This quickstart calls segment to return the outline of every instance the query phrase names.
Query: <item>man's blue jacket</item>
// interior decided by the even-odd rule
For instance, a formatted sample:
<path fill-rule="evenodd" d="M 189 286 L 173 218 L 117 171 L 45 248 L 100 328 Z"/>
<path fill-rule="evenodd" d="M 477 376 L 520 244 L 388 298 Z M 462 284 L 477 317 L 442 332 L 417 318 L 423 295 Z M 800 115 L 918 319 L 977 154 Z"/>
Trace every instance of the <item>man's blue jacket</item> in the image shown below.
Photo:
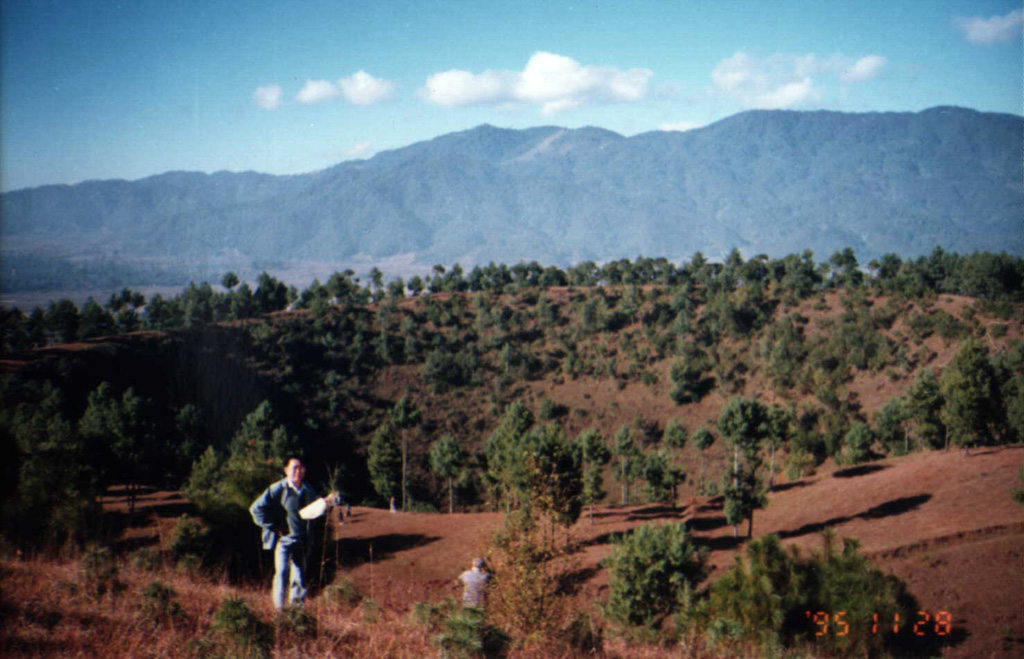
<path fill-rule="evenodd" d="M 250 507 L 249 511 L 255 523 L 263 529 L 262 534 L 263 549 L 273 550 L 279 540 L 283 544 L 292 544 L 306 542 L 310 534 L 310 522 L 301 518 L 298 511 L 318 498 L 312 490 L 304 483 L 300 491 L 296 492 L 286 478 L 274 483 L 263 492 Z M 289 534 L 279 538 L 276 529 L 288 528 Z"/>

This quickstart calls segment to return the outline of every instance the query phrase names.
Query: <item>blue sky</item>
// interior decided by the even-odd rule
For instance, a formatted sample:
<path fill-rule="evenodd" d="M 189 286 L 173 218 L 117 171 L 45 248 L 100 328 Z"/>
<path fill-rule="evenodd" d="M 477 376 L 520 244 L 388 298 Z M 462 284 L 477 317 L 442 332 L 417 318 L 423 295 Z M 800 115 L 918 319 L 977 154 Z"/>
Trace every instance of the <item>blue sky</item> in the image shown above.
<path fill-rule="evenodd" d="M 997 1 L 890 0 L 710 3 L 678 0 L 615 2 L 362 1 L 0 0 L 0 189 L 114 178 L 136 179 L 171 170 L 303 173 L 484 123 L 515 128 L 543 125 L 600 126 L 628 136 L 653 130 L 696 128 L 750 108 L 827 109 L 846 111 L 916 111 L 942 104 L 1021 115 L 1024 93 L 1020 3 Z"/>

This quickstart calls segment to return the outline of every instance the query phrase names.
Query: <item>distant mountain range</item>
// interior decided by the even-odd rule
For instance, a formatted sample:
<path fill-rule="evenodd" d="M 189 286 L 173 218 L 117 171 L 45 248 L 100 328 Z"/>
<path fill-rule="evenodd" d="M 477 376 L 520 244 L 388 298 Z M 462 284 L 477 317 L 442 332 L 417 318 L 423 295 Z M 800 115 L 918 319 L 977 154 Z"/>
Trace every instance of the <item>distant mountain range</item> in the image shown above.
<path fill-rule="evenodd" d="M 167 173 L 136 181 L 94 181 L 13 191 L 0 196 L 4 258 L 37 263 L 94 259 L 168 265 L 175 262 L 343 262 L 358 256 L 379 259 L 403 253 L 424 264 L 534 261 L 557 265 L 646 255 L 681 260 L 698 251 L 715 258 L 738 246 L 745 254 L 783 255 L 811 248 L 822 261 L 839 248 L 852 247 L 863 262 L 889 252 L 912 257 L 939 247 L 960 252 L 987 250 L 1024 254 L 1024 171 L 1022 167 L 1024 117 L 942 106 L 917 113 L 868 113 L 748 111 L 689 132 L 651 132 L 628 138 L 603 129 L 542 127 L 516 131 L 485 125 L 305 175 L 276 176 L 254 173 Z M 18 284 L 5 267 L 6 286 Z"/>

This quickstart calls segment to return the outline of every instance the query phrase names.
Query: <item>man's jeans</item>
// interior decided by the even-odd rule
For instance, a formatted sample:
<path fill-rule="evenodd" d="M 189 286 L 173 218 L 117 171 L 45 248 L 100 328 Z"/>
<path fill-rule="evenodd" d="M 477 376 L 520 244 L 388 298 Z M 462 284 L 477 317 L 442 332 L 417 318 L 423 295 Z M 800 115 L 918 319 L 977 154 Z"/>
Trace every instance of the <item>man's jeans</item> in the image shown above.
<path fill-rule="evenodd" d="M 274 606 L 279 610 L 283 609 L 285 605 L 285 590 L 289 590 L 289 604 L 302 606 L 307 593 L 306 582 L 307 555 L 306 544 L 301 542 L 287 544 L 279 541 L 275 548 L 275 573 L 273 579 L 272 593 Z"/>

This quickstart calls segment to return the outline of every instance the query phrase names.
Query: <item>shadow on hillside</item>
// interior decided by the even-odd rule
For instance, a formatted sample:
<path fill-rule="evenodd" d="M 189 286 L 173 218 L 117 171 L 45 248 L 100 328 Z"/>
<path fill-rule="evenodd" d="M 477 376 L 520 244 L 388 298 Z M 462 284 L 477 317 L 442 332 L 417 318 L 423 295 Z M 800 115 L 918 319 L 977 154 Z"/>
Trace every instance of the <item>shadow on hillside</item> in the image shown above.
<path fill-rule="evenodd" d="M 713 538 L 697 537 L 693 538 L 693 542 L 699 547 L 706 547 L 710 552 L 718 551 L 731 550 L 737 548 L 747 539 L 745 534 L 737 537 L 732 535 L 712 537 Z"/>
<path fill-rule="evenodd" d="M 183 514 L 196 514 L 196 509 L 193 503 L 186 500 L 172 500 L 152 503 L 146 502 L 144 507 L 141 511 L 142 515 L 151 514 L 164 518 L 175 518 L 179 517 Z"/>
<path fill-rule="evenodd" d="M 781 539 L 785 539 L 820 532 L 827 528 L 840 525 L 857 519 L 872 520 L 903 514 L 911 511 L 919 507 L 931 499 L 932 495 L 926 493 L 908 497 L 903 497 L 889 501 L 852 516 L 846 516 L 834 517 L 825 521 L 806 524 L 794 530 L 781 531 L 778 534 Z"/>
<path fill-rule="evenodd" d="M 597 574 L 601 568 L 594 566 L 572 571 L 562 576 L 559 580 L 559 586 L 563 593 L 567 595 L 575 595 L 581 592 L 583 585 Z"/>
<path fill-rule="evenodd" d="M 668 505 L 655 505 L 636 510 L 626 517 L 626 521 L 641 521 L 653 519 L 668 518 L 673 518 L 677 519 L 683 517 L 686 511 L 686 506 L 673 508 Z"/>
<path fill-rule="evenodd" d="M 603 545 L 610 544 L 615 538 L 625 536 L 631 531 L 625 530 L 605 533 L 586 540 L 579 543 L 580 547 Z"/>
<path fill-rule="evenodd" d="M 102 516 L 101 536 L 106 539 L 104 543 L 117 553 L 129 552 L 144 547 L 156 545 L 159 538 L 153 534 L 128 538 L 121 537 L 128 528 L 144 528 L 154 525 L 148 511 L 140 512 L 130 515 L 126 512 L 116 511 L 105 511 Z"/>
<path fill-rule="evenodd" d="M 887 502 L 874 507 L 856 516 L 863 519 L 876 519 L 906 513 L 919 507 L 928 501 L 932 498 L 932 494 L 921 494 L 908 497 L 904 497 Z"/>
<path fill-rule="evenodd" d="M 889 468 L 889 465 L 869 464 L 847 468 L 833 473 L 833 478 L 852 478 L 877 472 Z"/>
<path fill-rule="evenodd" d="M 696 509 L 696 512 L 703 512 L 715 510 L 722 510 L 724 505 L 724 495 L 718 495 L 708 500 L 704 505 L 700 506 Z"/>
<path fill-rule="evenodd" d="M 803 487 L 805 487 L 809 484 L 805 481 L 801 480 L 786 483 L 773 485 L 771 492 L 780 492 Z"/>
<path fill-rule="evenodd" d="M 423 534 L 388 534 L 369 538 L 343 538 L 339 540 L 341 563 L 345 568 L 353 568 L 370 562 L 372 553 L 372 560 L 376 562 L 389 559 L 396 553 L 430 544 L 437 541 L 440 537 L 427 536 Z"/>
<path fill-rule="evenodd" d="M 108 488 L 100 499 L 102 509 L 98 531 L 106 544 L 117 553 L 129 552 L 145 547 L 157 545 L 159 541 L 157 528 L 159 519 L 173 519 L 185 514 L 195 514 L 196 510 L 194 505 L 177 492 L 162 491 L 152 486 L 134 486 L 135 508 L 133 513 L 128 512 L 128 502 L 129 488 L 124 485 L 116 485 Z M 134 537 L 122 537 L 131 529 L 140 529 L 151 531 L 142 535 L 134 533 Z"/>
<path fill-rule="evenodd" d="M 723 516 L 714 516 L 716 517 L 692 518 L 687 521 L 687 528 L 693 531 L 711 531 L 723 527 L 727 525 L 727 519 Z"/>
<path fill-rule="evenodd" d="M 856 517 L 843 516 L 841 517 L 835 517 L 821 522 L 809 523 L 802 526 L 794 530 L 786 531 L 782 531 L 778 533 L 779 539 L 784 539 L 806 535 L 820 532 L 827 528 L 848 522 Z"/>

